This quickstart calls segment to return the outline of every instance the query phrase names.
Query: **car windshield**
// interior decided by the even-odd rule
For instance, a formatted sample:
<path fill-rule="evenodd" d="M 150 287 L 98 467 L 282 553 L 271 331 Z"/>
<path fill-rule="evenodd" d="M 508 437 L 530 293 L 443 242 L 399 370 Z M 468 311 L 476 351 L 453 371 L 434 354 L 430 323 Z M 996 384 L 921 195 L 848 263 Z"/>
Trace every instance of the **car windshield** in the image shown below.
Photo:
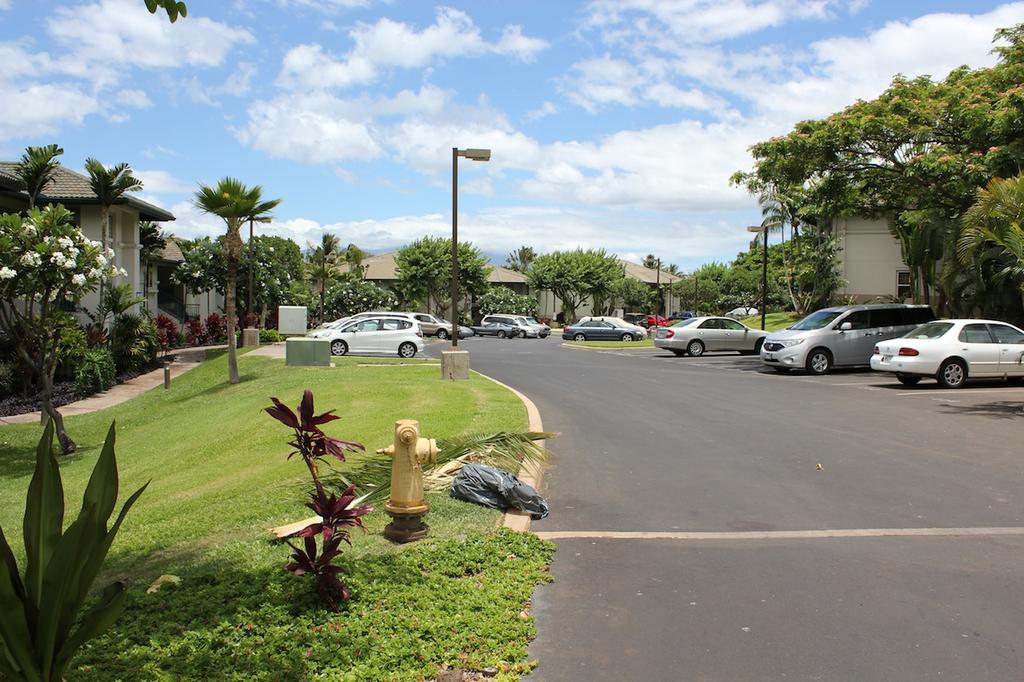
<path fill-rule="evenodd" d="M 530 324 L 534 325 L 538 325 L 540 324 L 535 318 L 531 317 L 524 317 L 525 321 Z"/>
<path fill-rule="evenodd" d="M 802 319 L 789 328 L 795 330 L 815 330 L 823 328 L 831 323 L 842 314 L 842 311 L 838 311 L 820 310 Z"/>
<path fill-rule="evenodd" d="M 694 317 L 692 318 L 688 318 L 680 321 L 671 326 L 678 327 L 683 327 L 688 326 L 696 322 L 699 318 Z"/>
<path fill-rule="evenodd" d="M 931 322 L 923 325 L 905 334 L 903 338 L 918 339 L 938 339 L 948 332 L 954 325 L 949 322 Z"/>

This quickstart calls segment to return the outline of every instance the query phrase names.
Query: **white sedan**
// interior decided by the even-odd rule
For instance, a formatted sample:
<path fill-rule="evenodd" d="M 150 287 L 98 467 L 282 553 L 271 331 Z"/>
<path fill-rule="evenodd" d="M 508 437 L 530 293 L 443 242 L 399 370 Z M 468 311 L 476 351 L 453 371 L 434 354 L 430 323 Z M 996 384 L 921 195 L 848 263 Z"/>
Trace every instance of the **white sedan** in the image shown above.
<path fill-rule="evenodd" d="M 404 358 L 411 358 L 423 350 L 422 333 L 417 322 L 405 317 L 382 315 L 378 317 L 366 317 L 349 321 L 338 328 L 326 330 L 319 338 L 326 338 L 330 341 L 331 355 L 342 356 L 349 354 L 396 354 Z"/>
<path fill-rule="evenodd" d="M 1004 322 L 974 319 L 960 320 L 938 320 L 922 325 L 902 337 L 879 343 L 875 348 L 870 363 L 873 370 L 895 373 L 898 380 L 905 385 L 916 385 L 923 377 L 934 377 L 943 388 L 961 388 L 969 378 L 1005 379 L 1014 382 L 1024 380 L 1024 331 Z"/>

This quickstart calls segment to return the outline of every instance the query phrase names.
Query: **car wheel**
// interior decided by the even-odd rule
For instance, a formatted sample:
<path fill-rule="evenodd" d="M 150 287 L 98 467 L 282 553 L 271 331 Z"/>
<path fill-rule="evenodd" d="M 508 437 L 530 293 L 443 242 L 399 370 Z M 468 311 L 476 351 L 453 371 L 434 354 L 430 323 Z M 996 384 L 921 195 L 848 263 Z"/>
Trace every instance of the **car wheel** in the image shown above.
<path fill-rule="evenodd" d="M 823 375 L 829 373 L 832 367 L 833 360 L 831 354 L 825 348 L 815 348 L 808 355 L 806 363 L 806 369 L 808 373 L 816 375 Z"/>
<path fill-rule="evenodd" d="M 764 343 L 764 339 L 763 337 L 756 340 L 754 345 L 753 354 L 759 355 L 762 349 Z"/>
<path fill-rule="evenodd" d="M 630 342 L 634 340 L 634 338 L 631 333 L 626 332 L 628 333 L 623 333 L 621 337 L 621 340 L 625 342 Z"/>
<path fill-rule="evenodd" d="M 967 376 L 967 368 L 963 361 L 958 359 L 948 359 L 940 367 L 936 377 L 939 385 L 944 388 L 962 388 L 966 382 Z"/>
<path fill-rule="evenodd" d="M 690 356 L 695 357 L 699 357 L 703 354 L 705 350 L 705 346 L 701 341 L 697 340 L 693 340 L 688 344 L 687 348 L 687 352 Z"/>
<path fill-rule="evenodd" d="M 507 336 L 506 332 L 503 330 L 499 330 L 496 334 L 497 338 L 506 338 Z"/>
<path fill-rule="evenodd" d="M 906 375 L 897 375 L 897 379 L 902 385 L 909 386 L 915 386 L 920 382 L 921 378 L 920 376 Z"/>
<path fill-rule="evenodd" d="M 415 344 L 408 342 L 403 342 L 398 349 L 398 355 L 403 358 L 407 359 L 412 358 L 416 355 L 417 351 Z"/>
<path fill-rule="evenodd" d="M 578 333 L 574 335 L 573 340 L 577 342 L 582 342 L 586 341 L 586 336 L 582 333 Z"/>
<path fill-rule="evenodd" d="M 439 339 L 443 340 L 447 340 L 449 337 L 449 333 L 444 329 L 439 329 L 436 335 Z"/>
<path fill-rule="evenodd" d="M 348 350 L 348 346 L 346 342 L 341 340 L 336 340 L 331 343 L 331 354 L 334 356 L 343 356 L 347 354 Z"/>

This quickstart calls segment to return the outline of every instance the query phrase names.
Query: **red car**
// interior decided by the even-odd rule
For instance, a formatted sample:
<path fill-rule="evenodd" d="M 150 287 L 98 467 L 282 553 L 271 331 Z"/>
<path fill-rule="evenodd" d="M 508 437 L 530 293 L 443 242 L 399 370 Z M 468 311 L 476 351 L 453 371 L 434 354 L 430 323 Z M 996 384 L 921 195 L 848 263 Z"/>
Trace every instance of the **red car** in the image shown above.
<path fill-rule="evenodd" d="M 627 314 L 626 321 L 647 328 L 674 325 L 674 321 L 668 319 L 658 315 L 648 314 Z"/>

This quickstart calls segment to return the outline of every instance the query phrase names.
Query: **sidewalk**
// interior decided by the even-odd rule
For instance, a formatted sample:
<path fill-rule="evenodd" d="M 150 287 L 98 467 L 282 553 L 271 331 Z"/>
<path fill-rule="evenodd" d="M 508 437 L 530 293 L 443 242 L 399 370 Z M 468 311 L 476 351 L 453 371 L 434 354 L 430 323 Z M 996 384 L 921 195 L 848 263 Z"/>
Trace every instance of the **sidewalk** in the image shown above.
<path fill-rule="evenodd" d="M 94 412 L 122 403 L 164 383 L 162 367 L 112 387 L 108 390 L 58 408 L 62 416 L 66 417 Z M 174 352 L 176 357 L 170 368 L 172 379 L 190 370 L 200 364 L 205 359 L 207 351 L 226 348 L 226 344 L 178 349 Z M 7 417 L 0 417 L 0 425 L 31 423 L 40 423 L 41 413 L 36 411 Z"/>

